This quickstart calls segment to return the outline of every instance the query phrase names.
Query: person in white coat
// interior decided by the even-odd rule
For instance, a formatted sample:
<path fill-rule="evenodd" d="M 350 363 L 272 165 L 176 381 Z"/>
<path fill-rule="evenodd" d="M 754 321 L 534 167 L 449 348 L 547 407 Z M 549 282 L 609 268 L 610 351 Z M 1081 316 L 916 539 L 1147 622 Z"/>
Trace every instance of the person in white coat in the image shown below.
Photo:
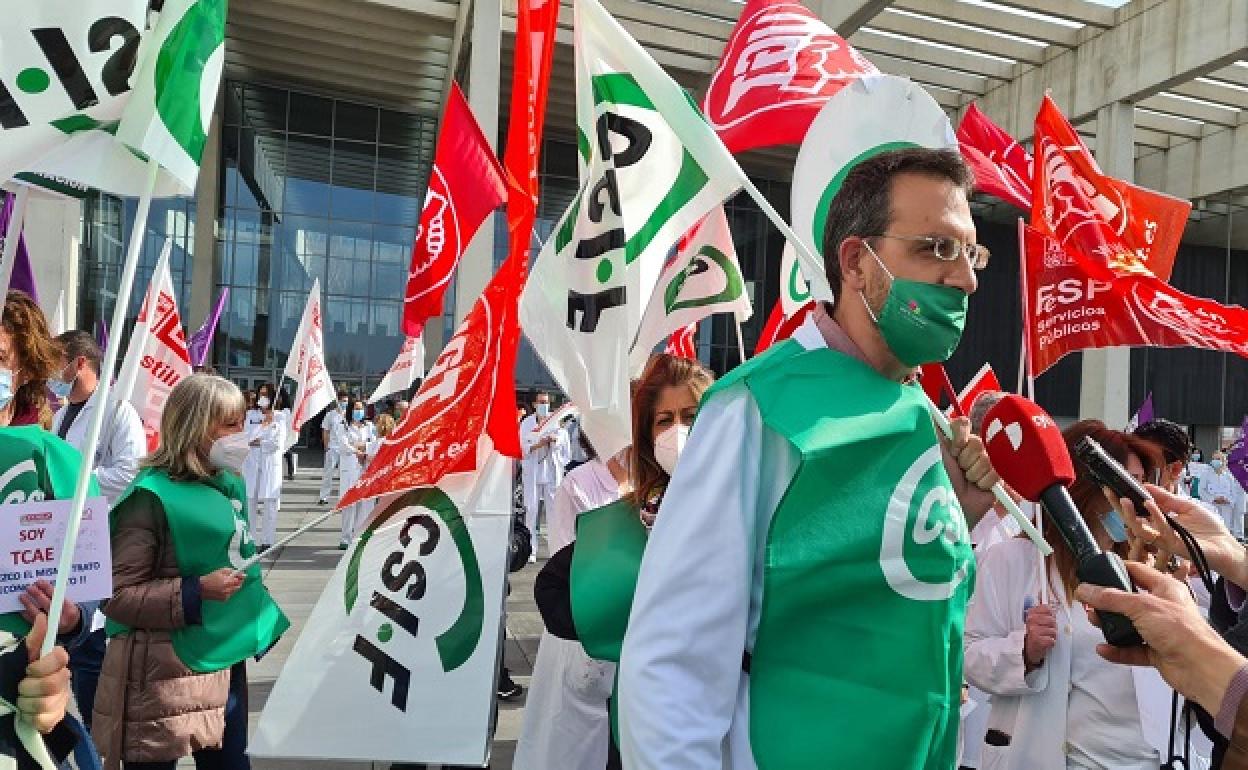
<path fill-rule="evenodd" d="M 283 481 L 282 468 L 282 455 L 286 447 L 287 428 L 284 413 L 275 409 L 275 389 L 266 382 L 257 389 L 256 407 L 245 415 L 245 429 L 251 449 L 243 468 L 243 475 L 248 494 L 251 529 L 259 551 L 265 552 L 276 541 L 276 527 Z"/>
<path fill-rule="evenodd" d="M 1027 539 L 1016 538 L 997 545 L 979 556 L 976 593 L 968 611 L 965 629 L 965 676 L 969 682 L 992 696 L 988 727 L 979 758 L 979 770 L 1154 770 L 1167 758 L 1171 693 L 1154 671 L 1113 666 L 1095 652 L 1104 639 L 1101 631 L 1090 623 L 1084 609 L 1073 597 L 1077 582 L 1072 554 L 1047 516 L 1043 532 L 1055 551 L 1043 562 Z M 1100 421 L 1087 420 L 1068 428 L 1064 435 L 1069 446 L 1090 434 L 1138 480 L 1145 480 L 1164 464 L 1156 446 L 1136 436 L 1107 429 Z M 1102 548 L 1125 551 L 1127 535 L 1121 519 L 1082 465 L 1071 489 L 1072 498 Z"/>
<path fill-rule="evenodd" d="M 1213 453 L 1209 465 L 1209 470 L 1201 476 L 1198 489 L 1200 499 L 1213 507 L 1226 523 L 1229 530 L 1238 538 L 1244 538 L 1244 490 L 1227 468 L 1226 455 L 1222 450 Z"/>
<path fill-rule="evenodd" d="M 351 405 L 349 420 L 342 433 L 337 447 L 341 465 L 341 486 L 339 498 L 357 482 L 367 464 L 369 447 L 375 441 L 376 435 L 373 425 L 366 418 L 365 402 L 356 399 Z M 346 550 L 355 534 L 356 529 L 365 518 L 372 505 L 371 500 L 354 504 L 341 510 L 341 535 L 339 549 Z"/>
<path fill-rule="evenodd" d="M 551 426 L 545 423 L 551 412 L 551 400 L 548 393 L 540 392 L 534 398 L 534 413 L 524 418 L 520 425 L 520 433 L 523 456 L 522 463 L 522 476 L 524 503 L 526 512 L 526 524 L 531 534 L 532 552 L 529 562 L 535 562 L 537 553 L 539 513 L 545 509 L 548 527 L 556 491 L 563 479 L 564 469 L 570 458 L 570 449 L 566 432 L 559 426 Z"/>
<path fill-rule="evenodd" d="M 322 441 L 324 449 L 323 472 L 318 501 L 322 505 L 328 504 L 335 474 L 339 475 L 339 497 L 343 489 L 339 449 L 346 426 L 349 400 L 346 393 L 340 392 L 336 402 L 326 411 L 321 423 Z"/>

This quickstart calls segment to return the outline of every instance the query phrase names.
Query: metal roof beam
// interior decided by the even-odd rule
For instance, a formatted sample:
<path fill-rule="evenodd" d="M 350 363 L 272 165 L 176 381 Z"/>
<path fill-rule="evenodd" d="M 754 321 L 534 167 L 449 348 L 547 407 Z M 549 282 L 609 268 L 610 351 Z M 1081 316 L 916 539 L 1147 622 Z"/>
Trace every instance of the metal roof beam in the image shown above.
<path fill-rule="evenodd" d="M 890 5 L 893 0 L 813 0 L 807 4 L 824 21 L 842 36 L 847 38 L 874 19 Z"/>
<path fill-rule="evenodd" d="M 1100 107 L 1119 101 L 1136 102 L 1193 78 L 1223 68 L 1248 54 L 1248 4 L 1241 0 L 1202 0 L 1198 4 L 1182 0 L 1163 0 L 1074 48 L 1051 58 L 1042 65 L 1026 71 L 1012 81 L 989 91 L 980 103 L 984 111 L 1010 133 L 1021 139 L 1031 137 L 1033 117 L 1047 88 L 1072 122 L 1080 122 L 1095 114 Z"/>

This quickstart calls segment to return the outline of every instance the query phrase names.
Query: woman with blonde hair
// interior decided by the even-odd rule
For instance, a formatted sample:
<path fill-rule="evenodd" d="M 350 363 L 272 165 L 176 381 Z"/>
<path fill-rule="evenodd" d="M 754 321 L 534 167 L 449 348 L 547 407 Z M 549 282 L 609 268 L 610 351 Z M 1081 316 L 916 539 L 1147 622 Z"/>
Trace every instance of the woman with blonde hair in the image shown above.
<path fill-rule="evenodd" d="M 164 411 L 159 448 L 144 461 L 140 475 L 111 511 L 114 594 L 104 609 L 110 641 L 101 672 L 92 733 L 110 769 L 124 762 L 127 770 L 173 770 L 179 758 L 192 754 L 198 768 L 248 768 L 245 660 L 268 651 L 290 624 L 266 591 L 258 565 L 239 570 L 256 549 L 248 530 L 245 486 L 238 474 L 251 448 L 242 427 L 246 402 L 237 387 L 220 377 L 196 373 L 172 389 Z"/>
<path fill-rule="evenodd" d="M 575 518 L 575 541 L 554 553 L 537 578 L 533 592 L 546 627 L 539 649 L 515 760 L 516 769 L 554 767 L 583 770 L 619 767 L 619 758 L 612 740 L 608 710 L 619 653 L 646 538 L 703 396 L 715 377 L 697 362 L 667 354 L 653 355 L 641 377 L 634 384 L 632 396 L 632 446 L 607 461 L 596 460 L 572 470 L 556 492 L 553 521 L 564 516 Z"/>

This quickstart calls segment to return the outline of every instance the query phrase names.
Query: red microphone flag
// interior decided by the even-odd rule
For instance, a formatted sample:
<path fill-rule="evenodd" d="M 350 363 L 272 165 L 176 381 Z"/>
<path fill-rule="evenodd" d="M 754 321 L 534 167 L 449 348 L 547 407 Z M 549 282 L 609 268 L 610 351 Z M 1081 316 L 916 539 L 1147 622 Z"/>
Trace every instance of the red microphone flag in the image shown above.
<path fill-rule="evenodd" d="M 816 15 L 799 3 L 780 0 L 750 0 L 743 10 L 713 74 L 703 102 L 703 110 L 709 123 L 733 154 L 768 146 L 801 143 L 812 121 L 827 100 L 856 77 L 879 70 Z"/>
<path fill-rule="evenodd" d="M 506 200 L 507 194 L 501 170 L 458 85 L 453 82 L 440 129 L 438 143 L 414 246 L 405 295 L 402 327 L 406 336 L 419 336 L 427 320 L 442 313 L 444 296 L 452 274 L 469 242 L 488 215 Z"/>
<path fill-rule="evenodd" d="M 1054 420 L 1034 402 L 1015 394 L 1008 394 L 985 414 L 981 435 L 993 467 L 1005 482 L 1025 499 L 1033 502 L 1038 501 L 1042 492 L 1054 484 L 1068 485 L 1075 480 L 1075 471 L 1063 435 Z"/>
<path fill-rule="evenodd" d="M 1034 163 L 1033 198 L 1031 212 L 1031 225 L 1053 237 L 1066 249 L 1075 249 L 1104 263 L 1119 274 L 1150 274 L 1163 281 L 1169 281 L 1175 257 L 1191 206 L 1189 202 L 1132 185 L 1104 174 L 1078 135 L 1047 94 L 1035 119 L 1035 145 L 1039 162 Z"/>
<path fill-rule="evenodd" d="M 1037 377 L 1068 353 L 1084 349 L 1123 346 L 1190 347 L 1227 352 L 1248 358 L 1248 310 L 1185 294 L 1149 275 L 1118 276 L 1104 265 L 1076 251 L 1065 249 L 1052 239 L 1030 227 L 1023 228 L 1024 267 L 1027 272 L 1028 297 L 1026 327 L 1031 340 L 1032 371 Z"/>

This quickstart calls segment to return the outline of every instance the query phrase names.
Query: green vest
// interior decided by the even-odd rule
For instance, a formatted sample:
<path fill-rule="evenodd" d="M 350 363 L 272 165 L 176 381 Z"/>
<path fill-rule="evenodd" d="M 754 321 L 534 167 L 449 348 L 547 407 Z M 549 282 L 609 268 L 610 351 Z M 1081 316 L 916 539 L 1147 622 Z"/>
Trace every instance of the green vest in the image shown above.
<path fill-rule="evenodd" d="M 81 455 L 72 445 L 36 425 L 0 428 L 0 504 L 19 504 L 49 499 L 72 499 L 81 465 Z M 20 637 L 29 632 L 30 624 L 17 612 L 0 615 L 0 629 Z M 88 497 L 98 496 L 100 491 L 93 477 L 88 488 Z"/>
<path fill-rule="evenodd" d="M 636 507 L 623 499 L 579 515 L 576 524 L 577 538 L 572 561 L 570 578 L 572 616 L 581 643 L 589 657 L 618 663 L 648 534 Z"/>
<path fill-rule="evenodd" d="M 766 427 L 787 439 L 800 455 L 799 467 L 774 515 L 768 533 L 759 624 L 751 661 L 750 697 L 751 747 L 760 770 L 829 767 L 877 767 L 892 770 L 941 770 L 955 767 L 962 671 L 962 632 L 966 605 L 973 586 L 974 563 L 967 526 L 945 470 L 939 445 L 920 390 L 888 380 L 864 363 L 827 348 L 807 351 L 791 340 L 755 360 L 717 387 L 743 381 L 753 397 Z"/>
<path fill-rule="evenodd" d="M 225 471 L 204 482 L 174 481 L 161 469 L 145 469 L 114 507 L 109 523 L 115 533 L 119 516 L 124 515 L 126 500 L 139 488 L 157 496 L 164 510 L 176 559 L 181 575 L 202 576 L 221 568 L 238 565 L 255 553 L 246 518 L 246 492 L 241 478 Z M 180 659 L 192 670 L 203 673 L 221 670 L 268 650 L 291 624 L 265 589 L 259 564 L 248 567 L 243 585 L 228 601 L 202 601 L 202 622 L 172 631 L 172 644 Z M 109 620 L 109 637 L 128 631 L 124 625 Z"/>

